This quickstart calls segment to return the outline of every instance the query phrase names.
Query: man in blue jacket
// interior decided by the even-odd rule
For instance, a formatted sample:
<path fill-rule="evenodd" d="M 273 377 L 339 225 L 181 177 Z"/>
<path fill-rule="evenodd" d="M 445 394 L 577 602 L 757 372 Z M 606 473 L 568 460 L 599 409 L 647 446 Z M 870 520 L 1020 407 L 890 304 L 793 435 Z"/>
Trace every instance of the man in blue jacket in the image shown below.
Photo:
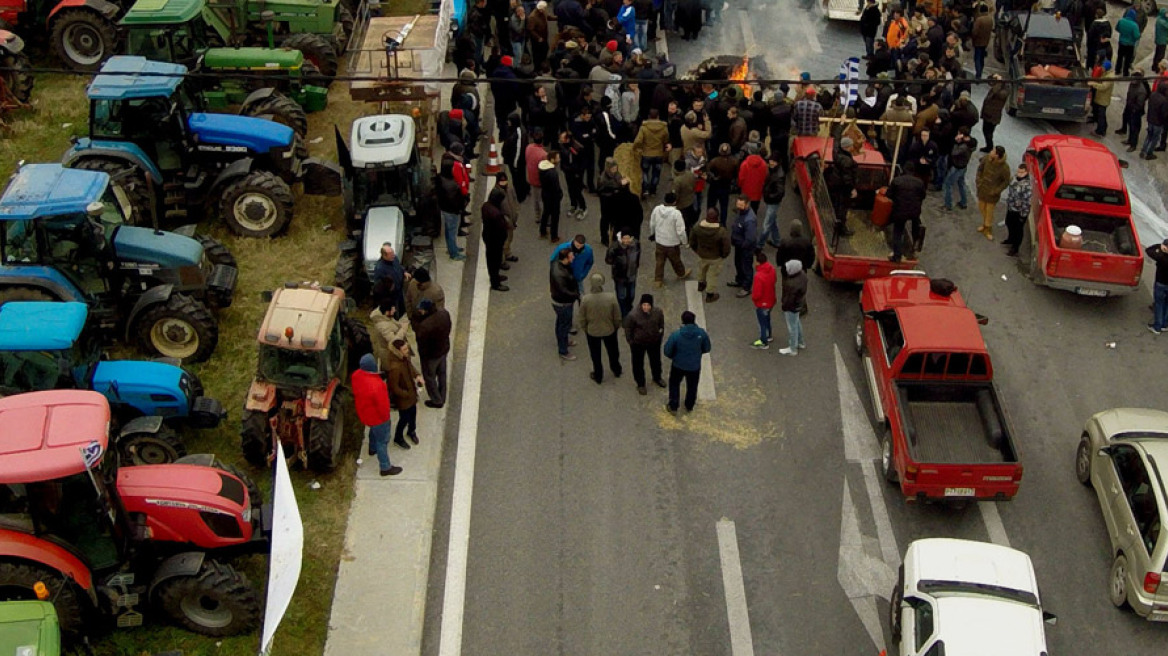
<path fill-rule="evenodd" d="M 577 234 L 572 241 L 563 243 L 557 246 L 548 261 L 555 262 L 560 252 L 569 248 L 575 255 L 571 265 L 572 273 L 578 284 L 582 283 L 588 276 L 594 264 L 594 257 L 592 247 L 586 243 L 586 237 L 582 234 Z"/>
<path fill-rule="evenodd" d="M 664 348 L 664 355 L 672 360 L 668 385 L 668 400 L 665 408 L 672 413 L 676 413 L 678 409 L 681 382 L 684 378 L 686 384 L 685 409 L 691 412 L 695 404 L 700 376 L 702 356 L 711 351 L 712 346 L 708 333 L 695 323 L 696 318 L 693 312 L 686 311 L 681 314 L 682 326 L 669 337 Z"/>

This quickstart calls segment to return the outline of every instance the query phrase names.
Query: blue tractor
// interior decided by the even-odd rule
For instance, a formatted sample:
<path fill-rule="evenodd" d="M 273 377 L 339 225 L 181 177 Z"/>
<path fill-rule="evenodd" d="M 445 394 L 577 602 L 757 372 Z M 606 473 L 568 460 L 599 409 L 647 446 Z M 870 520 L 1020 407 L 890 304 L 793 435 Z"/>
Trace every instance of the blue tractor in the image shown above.
<path fill-rule="evenodd" d="M 194 428 L 214 428 L 225 418 L 226 412 L 218 400 L 204 396 L 199 377 L 177 365 L 162 361 L 105 360 L 100 344 L 91 331 L 86 330 L 88 306 L 77 302 L 10 302 L 0 307 L 0 395 L 57 389 L 81 389 L 97 391 L 107 398 L 119 429 L 117 445 L 124 462 L 136 464 L 157 464 L 175 461 L 187 453 L 174 428 L 184 425 Z"/>
<path fill-rule="evenodd" d="M 218 341 L 218 322 L 209 309 L 230 306 L 238 273 L 233 257 L 222 245 L 207 237 L 194 238 L 125 224 L 124 196 L 104 172 L 68 169 L 58 164 L 29 164 L 16 172 L 0 200 L 0 305 L 14 300 L 77 301 L 88 305 L 89 319 L 108 334 L 117 334 L 151 354 L 198 362 L 209 358 Z"/>
<path fill-rule="evenodd" d="M 304 194 L 340 195 L 343 177 L 338 165 L 308 157 L 305 145 L 292 129 L 274 121 L 253 117 L 191 111 L 194 106 L 183 79 L 188 69 L 180 64 L 150 61 L 142 57 L 118 56 L 106 62 L 87 90 L 90 106 L 89 137 L 78 139 L 63 157 L 67 167 L 106 171 L 124 191 L 132 207 L 131 220 L 138 223 L 179 216 L 188 222 L 219 216 L 236 234 L 258 238 L 275 236 L 286 230 L 293 218 L 292 184 L 302 183 Z"/>

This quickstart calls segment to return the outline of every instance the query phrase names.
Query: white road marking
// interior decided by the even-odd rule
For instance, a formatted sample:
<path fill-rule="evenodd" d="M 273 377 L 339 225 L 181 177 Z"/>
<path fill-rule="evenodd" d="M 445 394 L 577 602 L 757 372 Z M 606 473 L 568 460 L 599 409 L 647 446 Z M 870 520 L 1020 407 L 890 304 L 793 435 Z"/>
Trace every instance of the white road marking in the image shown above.
<path fill-rule="evenodd" d="M 852 604 L 873 643 L 877 649 L 884 649 L 884 638 L 880 617 L 876 604 L 876 597 L 887 599 L 896 580 L 895 569 L 866 551 L 865 538 L 860 529 L 858 511 L 852 498 L 849 484 L 845 478 L 841 519 L 839 561 L 837 580 Z"/>
<path fill-rule="evenodd" d="M 490 293 L 485 257 L 478 257 L 475 273 L 473 302 L 468 331 L 469 335 L 461 402 L 458 445 L 456 458 L 439 650 L 439 656 L 460 656 L 462 647 L 470 525 L 478 424 L 482 385 L 483 364 Z M 482 186 L 483 192 L 494 184 Z"/>
<path fill-rule="evenodd" d="M 735 526 L 734 522 L 723 518 L 716 525 L 731 641 L 731 652 L 733 656 L 753 656 L 754 652 L 746 597 L 745 593 Z M 778 652 L 772 651 L 776 656 Z"/>
<path fill-rule="evenodd" d="M 806 42 L 814 53 L 822 53 L 822 48 L 818 36 L 815 29 L 808 20 L 804 11 L 795 11 L 785 14 L 788 16 L 793 16 L 796 23 L 797 23 L 795 32 L 806 39 Z"/>
<path fill-rule="evenodd" d="M 712 402 L 716 400 L 716 394 L 711 355 L 708 353 L 703 355 L 701 368 L 702 374 L 699 380 L 697 399 L 701 401 Z M 707 326 L 704 313 L 703 295 L 697 291 L 698 283 L 694 281 L 685 281 L 687 308 L 696 315 L 696 324 L 705 329 Z"/>
<path fill-rule="evenodd" d="M 883 495 L 880 489 L 882 475 L 877 474 L 875 462 L 870 459 L 861 463 L 863 471 L 866 491 L 871 503 L 871 509 L 875 523 L 883 561 L 892 568 L 898 568 L 901 562 L 900 553 Z"/>
<path fill-rule="evenodd" d="M 981 515 L 991 541 L 992 542 L 999 545 L 1009 547 L 1010 543 L 1003 523 L 1000 516 L 996 502 L 985 501 L 977 503 Z"/>
<path fill-rule="evenodd" d="M 752 30 L 750 13 L 746 11 L 740 11 L 738 14 L 744 41 L 744 56 L 752 56 L 758 52 L 757 43 Z"/>

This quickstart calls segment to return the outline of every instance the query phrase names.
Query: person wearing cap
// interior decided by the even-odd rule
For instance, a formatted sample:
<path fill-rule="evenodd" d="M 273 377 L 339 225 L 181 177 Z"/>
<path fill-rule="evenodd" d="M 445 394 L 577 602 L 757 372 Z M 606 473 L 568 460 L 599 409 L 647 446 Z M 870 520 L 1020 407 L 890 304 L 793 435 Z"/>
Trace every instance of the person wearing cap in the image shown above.
<path fill-rule="evenodd" d="M 954 139 L 954 144 L 950 153 L 950 168 L 943 181 L 943 199 L 945 211 L 951 211 L 953 206 L 952 198 L 954 186 L 959 191 L 958 204 L 959 209 L 966 209 L 968 192 L 965 180 L 967 169 L 973 153 L 977 148 L 977 141 L 969 134 L 969 128 L 963 126 L 958 132 Z"/>
<path fill-rule="evenodd" d="M 350 385 L 358 418 L 364 426 L 369 427 L 369 436 L 370 450 L 377 456 L 382 476 L 391 476 L 399 474 L 403 471 L 401 467 L 392 465 L 387 448 L 391 425 L 390 400 L 387 384 L 378 370 L 376 358 L 371 354 L 367 353 L 360 357 L 358 370 L 351 375 Z"/>
<path fill-rule="evenodd" d="M 1101 137 L 1106 135 L 1107 129 L 1107 111 L 1110 104 L 1114 85 L 1114 74 L 1112 70 L 1112 64 L 1110 60 L 1104 60 L 1102 64 L 1102 74 L 1097 78 L 1087 83 L 1093 91 L 1092 96 L 1092 120 L 1097 124 L 1093 134 Z"/>
<path fill-rule="evenodd" d="M 619 340 L 616 334 L 622 323 L 621 311 L 615 294 L 604 290 L 605 278 L 602 273 L 594 272 L 589 276 L 590 292 L 581 299 L 580 329 L 585 335 L 593 368 L 589 375 L 590 379 L 599 384 L 603 383 L 604 371 L 602 361 L 602 348 L 607 351 L 610 368 L 614 377 L 619 378 L 623 372 L 620 362 Z"/>
<path fill-rule="evenodd" d="M 664 317 L 661 309 L 654 307 L 654 297 L 650 294 L 643 294 L 637 307 L 626 314 L 623 320 L 623 327 L 626 339 L 629 345 L 634 379 L 639 394 L 643 396 L 647 394 L 644 361 L 648 357 L 652 379 L 657 386 L 665 388 L 666 384 L 662 377 L 662 364 L 661 355 L 664 336 Z"/>
<path fill-rule="evenodd" d="M 676 413 L 679 407 L 681 382 L 685 380 L 686 388 L 684 404 L 686 411 L 692 411 L 696 402 L 698 386 L 700 380 L 702 356 L 710 352 L 713 347 L 708 333 L 696 324 L 696 315 L 688 310 L 682 313 L 681 318 L 682 325 L 669 337 L 664 346 L 664 355 L 672 360 L 668 385 L 668 400 L 666 404 L 666 410 L 671 413 Z"/>
<path fill-rule="evenodd" d="M 690 241 L 691 247 L 699 258 L 698 277 L 698 293 L 705 293 L 704 302 L 709 303 L 717 301 L 720 296 L 716 291 L 724 261 L 733 251 L 729 232 L 720 222 L 717 210 L 713 208 L 708 208 L 702 220 L 691 230 Z"/>
<path fill-rule="evenodd" d="M 541 238 L 549 238 L 553 242 L 560 242 L 559 231 L 560 213 L 563 196 L 558 165 L 560 161 L 560 155 L 558 151 L 552 150 L 547 153 L 546 159 L 538 163 L 538 176 L 542 205 L 539 227 Z"/>
<path fill-rule="evenodd" d="M 521 92 L 516 74 L 513 69 L 514 61 L 510 55 L 503 55 L 500 60 L 500 65 L 496 67 L 492 73 L 492 79 L 490 87 L 494 100 L 494 108 L 497 125 L 504 125 L 509 114 L 518 108 L 518 102 Z"/>
<path fill-rule="evenodd" d="M 605 262 L 611 266 L 611 274 L 613 281 L 617 300 L 622 318 L 632 310 L 641 255 L 640 246 L 631 234 L 618 232 L 614 241 L 605 254 Z"/>
<path fill-rule="evenodd" d="M 1153 288 L 1153 321 L 1147 325 L 1149 331 L 1158 335 L 1168 328 L 1168 238 L 1160 244 L 1155 244 L 1147 247 L 1145 252 L 1149 259 L 1155 263 L 1155 280 Z"/>
<path fill-rule="evenodd" d="M 737 159 L 732 156 L 730 145 L 723 142 L 719 147 L 718 155 L 712 159 L 706 167 L 707 181 L 707 207 L 716 207 L 719 211 L 719 216 L 728 217 L 730 195 L 733 183 L 737 180 L 739 163 Z"/>
<path fill-rule="evenodd" d="M 539 0 L 532 11 L 528 14 L 525 25 L 525 36 L 531 50 L 533 64 L 538 69 L 547 60 L 549 35 L 548 28 L 547 3 L 543 0 Z"/>
<path fill-rule="evenodd" d="M 661 289 L 664 285 L 664 267 L 667 260 L 671 263 L 676 276 L 680 279 L 688 278 L 691 271 L 684 266 L 681 256 L 681 247 L 688 244 L 683 216 L 676 207 L 677 195 L 670 192 L 665 195 L 664 203 L 654 208 L 650 216 L 649 239 L 655 242 L 655 255 L 654 286 Z"/>

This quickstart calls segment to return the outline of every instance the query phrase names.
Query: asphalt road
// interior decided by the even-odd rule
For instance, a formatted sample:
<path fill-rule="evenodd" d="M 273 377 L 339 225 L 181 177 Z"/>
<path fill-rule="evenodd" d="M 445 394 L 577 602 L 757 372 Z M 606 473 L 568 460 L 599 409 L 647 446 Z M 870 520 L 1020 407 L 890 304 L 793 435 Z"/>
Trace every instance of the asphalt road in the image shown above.
<path fill-rule="evenodd" d="M 462 654 L 784 654 L 873 654 L 886 645 L 887 596 L 900 555 L 911 540 L 934 535 L 1005 542 L 1032 555 L 1047 608 L 1059 615 L 1059 625 L 1047 631 L 1051 654 L 1162 654 L 1168 630 L 1112 608 L 1104 593 L 1110 557 L 1096 498 L 1072 475 L 1074 450 L 1085 418 L 1115 405 L 1161 407 L 1165 343 L 1145 330 L 1150 292 L 1114 299 L 1082 298 L 1033 285 L 1014 261 L 976 232 L 976 211 L 941 213 L 939 194 L 930 194 L 924 216 L 930 231 L 921 259 L 926 272 L 954 279 L 973 309 L 991 318 L 984 332 L 1026 469 L 1019 495 L 1013 502 L 954 508 L 908 505 L 874 473 L 876 446 L 870 399 L 852 344 L 857 288 L 812 279 L 805 328 L 808 349 L 794 359 L 749 348 L 757 330 L 752 305 L 722 285 L 723 299 L 704 307 L 718 398 L 677 419 L 665 413 L 663 390 L 637 395 L 624 349 L 625 377 L 592 383 L 582 334 L 576 363 L 556 358 L 546 279 L 551 244 L 538 240 L 529 200 L 520 228 L 507 293 L 491 293 L 485 339 L 461 641 Z M 827 24 L 797 5 L 774 4 L 725 11 L 723 24 L 694 43 L 669 42 L 680 71 L 713 54 L 760 53 L 775 72 L 807 70 L 826 76 L 862 47 L 852 24 Z M 1138 159 L 1127 172 L 1144 243 L 1167 233 L 1155 177 Z M 439 522 L 423 653 L 458 654 L 440 640 L 446 586 L 446 524 Z M 672 331 L 686 305 L 684 286 L 667 273 L 665 290 L 651 290 L 651 262 L 645 263 L 637 291 L 654 293 Z M 1007 118 L 996 135 L 1016 163 L 1026 141 L 1050 127 Z M 566 220 L 561 235 L 597 234 L 598 203 L 592 196 L 587 221 Z M 791 193 L 781 209 L 783 229 L 804 211 Z M 445 484 L 438 517 L 448 517 L 455 500 Z M 448 449 L 443 480 L 452 482 L 456 449 Z M 780 317 L 774 326 L 777 343 L 787 336 Z M 464 363 L 459 359 L 453 384 L 458 390 Z M 469 310 L 459 330 L 472 330 Z M 732 573 L 741 570 L 741 598 Z"/>

